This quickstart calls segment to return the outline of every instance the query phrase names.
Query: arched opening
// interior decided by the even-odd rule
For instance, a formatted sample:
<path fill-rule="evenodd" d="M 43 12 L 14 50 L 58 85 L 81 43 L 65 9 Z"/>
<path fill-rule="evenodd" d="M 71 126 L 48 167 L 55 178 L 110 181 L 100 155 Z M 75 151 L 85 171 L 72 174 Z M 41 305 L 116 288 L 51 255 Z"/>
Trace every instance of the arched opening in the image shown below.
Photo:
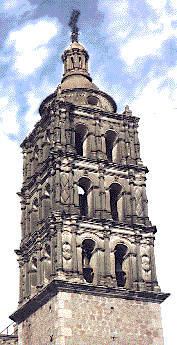
<path fill-rule="evenodd" d="M 123 244 L 120 244 L 116 245 L 114 253 L 115 253 L 115 270 L 117 285 L 119 287 L 124 287 L 126 282 L 126 273 L 124 272 L 122 267 L 125 256 L 127 251 L 127 247 Z"/>
<path fill-rule="evenodd" d="M 87 132 L 87 128 L 86 126 L 82 124 L 78 124 L 75 128 L 75 148 L 78 155 L 82 156 L 84 155 L 84 151 L 83 146 L 85 138 Z"/>
<path fill-rule="evenodd" d="M 71 58 L 71 69 L 74 69 L 74 59 L 72 55 Z"/>
<path fill-rule="evenodd" d="M 118 209 L 118 201 L 122 188 L 122 186 L 117 183 L 112 183 L 109 189 L 110 193 L 110 206 L 112 218 L 113 220 L 117 221 L 119 220 Z"/>
<path fill-rule="evenodd" d="M 98 102 L 98 98 L 96 96 L 90 95 L 92 96 L 88 96 L 87 99 L 88 104 L 95 106 L 97 106 Z"/>
<path fill-rule="evenodd" d="M 42 258 L 43 264 L 43 276 L 44 284 L 48 284 L 50 282 L 52 270 L 51 261 L 51 249 L 49 244 L 46 244 L 44 249 L 43 250 Z"/>
<path fill-rule="evenodd" d="M 48 157 L 50 150 L 50 131 L 48 128 L 45 134 L 43 145 L 43 160 L 44 160 Z"/>
<path fill-rule="evenodd" d="M 35 145 L 32 157 L 31 172 L 32 176 L 33 175 L 37 172 L 38 162 L 38 145 Z"/>
<path fill-rule="evenodd" d="M 93 269 L 90 264 L 90 262 L 95 246 L 95 242 L 91 239 L 85 239 L 82 244 L 82 260 L 83 274 L 85 281 L 91 283 L 93 282 L 94 274 Z"/>
<path fill-rule="evenodd" d="M 87 177 L 82 177 L 79 181 L 78 188 L 79 200 L 79 204 L 80 214 L 84 216 L 87 216 L 88 214 L 88 195 L 90 191 L 91 186 L 91 182 L 90 179 L 86 178 Z"/>
<path fill-rule="evenodd" d="M 30 282 L 30 290 L 32 295 L 34 295 L 36 291 L 37 281 L 37 258 L 33 257 L 30 262 L 29 265 Z"/>
<path fill-rule="evenodd" d="M 113 160 L 113 150 L 114 144 L 116 140 L 117 136 L 117 133 L 113 130 L 108 130 L 106 133 L 105 137 L 106 145 L 106 153 L 108 161 L 112 162 Z"/>
<path fill-rule="evenodd" d="M 38 224 L 38 200 L 36 197 L 33 201 L 31 212 L 31 233 L 35 232 L 37 228 Z"/>
<path fill-rule="evenodd" d="M 47 217 L 50 214 L 51 208 L 50 191 L 51 192 L 50 184 L 48 182 L 46 186 L 45 186 L 43 198 L 43 218 Z"/>

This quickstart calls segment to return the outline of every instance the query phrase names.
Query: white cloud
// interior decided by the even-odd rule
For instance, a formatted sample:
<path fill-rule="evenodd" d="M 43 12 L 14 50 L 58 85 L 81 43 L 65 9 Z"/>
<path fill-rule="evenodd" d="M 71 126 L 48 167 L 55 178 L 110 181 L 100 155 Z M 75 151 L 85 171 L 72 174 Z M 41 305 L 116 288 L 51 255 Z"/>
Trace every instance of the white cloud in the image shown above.
<path fill-rule="evenodd" d="M 43 62 L 46 58 L 48 55 L 48 51 L 46 48 L 42 48 L 42 47 L 35 50 L 34 49 L 27 51 L 22 52 L 24 53 L 19 53 L 15 65 L 14 65 L 20 72 L 21 73 L 25 75 L 28 75 L 34 72 L 35 69 L 41 66 Z"/>
<path fill-rule="evenodd" d="M 28 104 L 30 105 L 30 108 L 28 112 L 27 113 L 25 118 L 27 122 L 29 130 L 32 131 L 36 122 L 40 120 L 40 116 L 38 112 L 39 105 L 40 103 L 40 99 L 36 97 L 34 93 L 31 92 L 31 93 L 27 95 Z"/>
<path fill-rule="evenodd" d="M 163 42 L 173 36 L 177 36 L 176 30 L 172 29 L 171 22 L 176 19 L 175 15 L 168 16 L 164 10 L 158 15 L 160 16 L 158 21 L 155 25 L 150 19 L 148 25 L 147 35 L 144 35 L 140 37 L 135 36 L 129 40 L 126 44 L 122 46 L 121 51 L 122 57 L 128 65 L 132 65 L 137 58 L 139 58 L 150 55 L 159 55 L 161 47 Z"/>
<path fill-rule="evenodd" d="M 113 12 L 117 15 L 125 15 L 127 14 L 128 6 L 128 1 L 123 0 L 118 2 L 116 1 L 114 1 L 110 2 L 109 0 L 109 6 L 113 6 Z"/>
<path fill-rule="evenodd" d="M 162 0 L 158 1 L 159 0 L 153 1 L 155 0 L 146 0 L 147 3 L 152 6 L 155 10 L 159 11 L 163 9 L 163 8 L 166 4 L 166 0 Z"/>
<path fill-rule="evenodd" d="M 57 24 L 53 21 L 40 20 L 35 24 L 29 24 L 21 29 L 17 31 L 11 32 L 7 45 L 15 44 L 16 54 L 16 59 L 14 67 L 21 73 L 26 75 L 31 74 L 34 70 L 40 66 L 50 53 L 51 49 L 49 49 L 48 44 L 51 38 L 57 34 Z"/>
<path fill-rule="evenodd" d="M 176 81 L 177 81 L 177 65 L 176 67 L 172 69 L 168 72 L 168 76 Z"/>
<path fill-rule="evenodd" d="M 98 6 L 98 8 L 102 11 L 104 11 L 105 17 L 104 22 L 101 29 L 102 32 L 107 35 L 109 34 L 109 40 L 111 41 L 115 41 L 116 44 L 119 38 L 120 39 L 124 40 L 126 38 L 130 31 L 130 25 L 128 13 L 129 4 L 128 1 L 123 0 L 118 2 L 119 1 L 115 0 L 109 1 L 105 0 L 103 1 L 99 1 Z M 105 28 L 105 24 L 106 22 L 106 26 Z"/>
<path fill-rule="evenodd" d="M 156 54 L 161 46 L 161 42 L 158 35 L 156 36 L 148 35 L 150 36 L 145 36 L 133 38 L 127 44 L 122 47 L 121 54 L 123 59 L 125 60 L 128 65 L 132 65 L 137 57 L 139 58 L 142 57 L 146 56 L 150 54 Z"/>
<path fill-rule="evenodd" d="M 177 9 L 177 4 L 176 0 L 172 0 L 170 1 L 172 5 L 175 9 Z"/>
<path fill-rule="evenodd" d="M 12 105 L 7 97 L 2 97 L 0 100 L 0 120 L 1 118 L 0 127 L 0 131 L 5 133 L 7 134 L 9 133 L 13 133 L 14 134 L 18 132 L 18 125 L 16 121 L 16 117 L 17 115 L 18 109 L 16 105 Z"/>

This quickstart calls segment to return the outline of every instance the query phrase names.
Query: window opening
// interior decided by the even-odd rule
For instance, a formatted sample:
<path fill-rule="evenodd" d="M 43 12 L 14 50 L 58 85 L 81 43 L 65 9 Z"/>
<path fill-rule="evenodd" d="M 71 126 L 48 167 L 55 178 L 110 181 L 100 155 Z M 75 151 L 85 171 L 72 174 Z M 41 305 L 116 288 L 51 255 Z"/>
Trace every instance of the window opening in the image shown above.
<path fill-rule="evenodd" d="M 87 98 L 88 104 L 95 106 L 98 104 L 98 98 L 94 96 L 88 96 Z"/>
<path fill-rule="evenodd" d="M 117 135 L 117 133 L 116 132 L 112 130 L 108 130 L 106 133 L 105 139 L 106 143 L 106 153 L 108 161 L 112 162 L 113 160 L 113 155 L 112 155 L 114 143 L 116 139 Z"/>
<path fill-rule="evenodd" d="M 122 267 L 125 256 L 127 251 L 127 247 L 126 246 L 122 244 L 118 244 L 115 248 L 115 270 L 117 285 L 119 287 L 124 287 L 126 282 L 126 274 L 123 270 Z"/>
<path fill-rule="evenodd" d="M 87 178 L 84 177 L 79 180 L 78 190 L 79 198 L 79 202 L 80 214 L 84 216 L 87 216 L 88 214 L 88 203 L 87 196 L 89 192 L 91 185 L 91 181 Z"/>
<path fill-rule="evenodd" d="M 120 193 L 122 189 L 122 187 L 117 183 L 113 183 L 112 185 L 111 183 L 110 190 L 110 205 L 111 213 L 113 220 L 117 221 L 119 220 L 118 213 L 118 205 L 117 205 Z"/>
<path fill-rule="evenodd" d="M 81 124 L 80 124 L 76 126 L 75 131 L 75 148 L 78 155 L 83 156 L 83 144 L 85 137 L 85 136 L 87 132 L 87 127 Z"/>
<path fill-rule="evenodd" d="M 71 57 L 72 67 L 73 70 L 74 68 L 74 61 L 73 57 Z"/>
<path fill-rule="evenodd" d="M 94 241 L 90 239 L 87 239 L 83 241 L 82 246 L 82 258 L 83 274 L 84 278 L 86 281 L 87 282 L 92 283 L 93 281 L 94 276 L 93 269 L 90 265 L 90 261 L 93 253 L 93 251 L 95 247 L 95 243 Z"/>

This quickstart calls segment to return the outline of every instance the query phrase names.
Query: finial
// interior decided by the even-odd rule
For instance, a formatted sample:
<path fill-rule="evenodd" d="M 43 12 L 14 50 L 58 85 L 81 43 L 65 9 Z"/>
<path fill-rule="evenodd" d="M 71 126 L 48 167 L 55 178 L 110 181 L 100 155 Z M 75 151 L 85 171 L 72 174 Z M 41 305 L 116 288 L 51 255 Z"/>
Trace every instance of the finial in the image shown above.
<path fill-rule="evenodd" d="M 77 43 L 78 41 L 78 35 L 79 30 L 77 26 L 78 16 L 79 18 L 80 13 L 81 12 L 77 10 L 73 10 L 70 18 L 69 26 L 70 26 L 72 30 L 71 34 L 72 42 L 76 41 Z"/>

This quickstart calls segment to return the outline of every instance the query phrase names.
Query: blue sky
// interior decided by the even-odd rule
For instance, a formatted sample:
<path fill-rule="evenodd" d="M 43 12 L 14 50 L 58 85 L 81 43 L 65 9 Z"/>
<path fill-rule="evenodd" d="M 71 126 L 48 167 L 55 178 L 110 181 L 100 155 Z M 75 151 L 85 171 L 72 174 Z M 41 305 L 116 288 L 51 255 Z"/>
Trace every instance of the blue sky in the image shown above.
<path fill-rule="evenodd" d="M 22 179 L 22 157 L 19 145 L 40 118 L 38 111 L 39 105 L 44 98 L 55 90 L 61 80 L 63 69 L 61 58 L 62 53 L 70 43 L 70 31 L 68 25 L 71 9 L 76 8 L 81 11 L 78 24 L 80 31 L 79 41 L 85 46 L 89 53 L 90 59 L 89 69 L 94 82 L 101 90 L 110 94 L 116 101 L 119 114 L 123 111 L 126 104 L 129 104 L 134 115 L 140 117 L 140 124 L 139 133 L 141 148 L 141 157 L 150 170 L 147 182 L 147 191 L 149 202 L 149 214 L 153 224 L 157 225 L 158 230 L 156 244 L 156 258 L 158 278 L 163 291 L 173 293 L 162 309 L 165 345 L 175 344 L 174 325 L 170 318 L 172 316 L 175 300 L 174 281 L 175 244 L 176 235 L 173 216 L 176 211 L 174 198 L 175 194 L 176 184 L 172 182 L 175 178 L 174 148 L 176 144 L 176 134 L 175 130 L 177 109 L 177 1 L 155 0 L 111 0 L 67 1 L 47 0 L 41 1 L 29 0 L 7 0 L 0 2 L 0 90 L 0 151 L 2 166 L 0 173 L 2 182 L 1 192 L 3 196 L 1 226 L 2 224 L 1 250 L 2 273 L 7 277 L 1 293 L 3 297 L 0 321 L 0 329 L 9 324 L 8 315 L 16 309 L 18 297 L 18 267 L 13 249 L 19 247 L 20 237 L 20 211 L 19 200 L 15 193 L 20 190 Z M 7 211 L 7 205 L 11 212 L 11 217 Z M 167 247 L 167 238 L 169 243 Z"/>

